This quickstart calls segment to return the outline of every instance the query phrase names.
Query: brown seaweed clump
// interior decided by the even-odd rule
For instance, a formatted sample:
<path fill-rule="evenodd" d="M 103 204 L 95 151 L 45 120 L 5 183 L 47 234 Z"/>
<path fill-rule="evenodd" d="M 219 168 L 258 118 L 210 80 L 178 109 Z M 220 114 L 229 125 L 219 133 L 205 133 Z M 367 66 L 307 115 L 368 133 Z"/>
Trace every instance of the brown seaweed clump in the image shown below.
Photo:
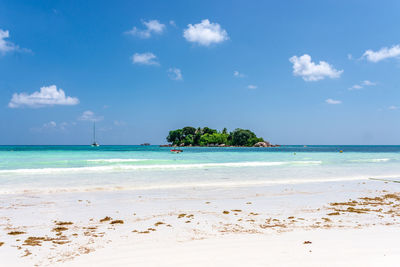
<path fill-rule="evenodd" d="M 0 242 L 0 248 L 4 243 L 5 242 Z"/>
<path fill-rule="evenodd" d="M 329 216 L 333 216 L 340 215 L 340 212 L 334 212 L 326 214 Z"/>
<path fill-rule="evenodd" d="M 59 226 L 60 227 L 56 227 L 51 230 L 55 232 L 60 232 L 68 230 L 68 228 L 67 227 L 63 227 Z"/>
<path fill-rule="evenodd" d="M 107 216 L 102 219 L 100 219 L 100 222 L 104 222 L 112 220 L 112 218 L 108 216 Z"/>
<path fill-rule="evenodd" d="M 387 194 L 383 196 L 383 198 L 388 199 L 393 199 L 399 201 L 400 201 L 400 195 L 396 194 Z"/>
<path fill-rule="evenodd" d="M 224 210 L 226 211 L 221 212 L 224 214 L 229 214 L 231 212 Z"/>
<path fill-rule="evenodd" d="M 53 241 L 54 239 L 55 238 L 43 237 L 31 237 L 33 236 L 29 237 L 24 241 L 23 245 L 30 246 L 41 246 L 42 242 L 45 241 Z"/>
<path fill-rule="evenodd" d="M 312 242 L 310 241 L 304 241 L 303 245 L 304 244 L 312 244 Z"/>
<path fill-rule="evenodd" d="M 164 222 L 158 221 L 160 222 L 157 222 L 153 225 L 157 226 L 165 224 Z"/>
<path fill-rule="evenodd" d="M 9 235 L 19 235 L 24 234 L 27 232 L 19 231 L 12 231 L 7 234 Z"/>
<path fill-rule="evenodd" d="M 74 223 L 69 221 L 67 222 L 66 220 L 65 222 L 63 221 L 58 221 L 60 222 L 56 222 L 56 225 L 60 226 L 67 225 L 71 225 Z"/>
<path fill-rule="evenodd" d="M 109 223 L 111 224 L 124 224 L 124 221 L 122 220 L 114 220 Z"/>

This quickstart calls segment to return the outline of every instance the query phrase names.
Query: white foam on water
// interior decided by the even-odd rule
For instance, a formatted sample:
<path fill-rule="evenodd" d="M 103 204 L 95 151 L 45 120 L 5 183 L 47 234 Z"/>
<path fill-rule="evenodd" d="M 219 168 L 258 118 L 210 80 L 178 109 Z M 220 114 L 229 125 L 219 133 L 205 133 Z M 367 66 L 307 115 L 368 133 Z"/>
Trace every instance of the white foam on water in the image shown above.
<path fill-rule="evenodd" d="M 351 162 L 364 162 L 369 163 L 386 162 L 392 160 L 388 158 L 378 158 L 376 159 L 360 159 L 348 160 Z"/>
<path fill-rule="evenodd" d="M 85 160 L 88 162 L 107 162 L 111 163 L 126 162 L 136 162 L 145 161 L 148 159 L 92 159 L 90 160 Z"/>
<path fill-rule="evenodd" d="M 96 172 L 115 171 L 138 170 L 144 170 L 148 169 L 152 170 L 157 169 L 175 169 L 173 170 L 186 169 L 206 168 L 215 167 L 258 167 L 269 166 L 292 165 L 314 165 L 321 164 L 323 161 L 285 161 L 283 162 L 239 162 L 217 163 L 209 163 L 187 164 L 165 164 L 143 165 L 113 165 L 89 167 L 56 168 L 48 168 L 26 169 L 0 170 L 0 174 L 54 174 L 58 173 L 85 172 Z"/>

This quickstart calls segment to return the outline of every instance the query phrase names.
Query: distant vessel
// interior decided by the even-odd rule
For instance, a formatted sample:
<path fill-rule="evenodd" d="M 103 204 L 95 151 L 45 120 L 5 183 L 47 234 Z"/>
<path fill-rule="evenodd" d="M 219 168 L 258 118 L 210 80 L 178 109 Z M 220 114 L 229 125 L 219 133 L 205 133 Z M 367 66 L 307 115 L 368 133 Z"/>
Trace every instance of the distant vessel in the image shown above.
<path fill-rule="evenodd" d="M 93 143 L 90 145 L 93 147 L 97 147 L 101 146 L 96 142 L 96 131 L 95 122 L 94 120 L 93 129 Z"/>
<path fill-rule="evenodd" d="M 170 151 L 173 153 L 178 153 L 176 154 L 183 152 L 183 150 L 179 149 L 171 149 Z"/>

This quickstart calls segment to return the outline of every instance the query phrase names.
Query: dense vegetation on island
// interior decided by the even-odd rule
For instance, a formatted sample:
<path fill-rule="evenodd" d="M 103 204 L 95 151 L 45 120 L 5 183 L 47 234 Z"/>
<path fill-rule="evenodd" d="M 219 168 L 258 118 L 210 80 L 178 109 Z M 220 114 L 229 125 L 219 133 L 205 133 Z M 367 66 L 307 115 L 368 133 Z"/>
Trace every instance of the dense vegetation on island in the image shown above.
<path fill-rule="evenodd" d="M 232 132 L 228 132 L 225 127 L 221 132 L 207 127 L 201 128 L 196 128 L 188 126 L 181 129 L 174 130 L 170 131 L 167 137 L 167 141 L 173 145 L 180 146 L 253 146 L 260 142 L 265 142 L 263 138 L 255 136 L 257 135 L 249 130 L 237 128 Z M 269 145 L 268 141 L 265 143 Z"/>

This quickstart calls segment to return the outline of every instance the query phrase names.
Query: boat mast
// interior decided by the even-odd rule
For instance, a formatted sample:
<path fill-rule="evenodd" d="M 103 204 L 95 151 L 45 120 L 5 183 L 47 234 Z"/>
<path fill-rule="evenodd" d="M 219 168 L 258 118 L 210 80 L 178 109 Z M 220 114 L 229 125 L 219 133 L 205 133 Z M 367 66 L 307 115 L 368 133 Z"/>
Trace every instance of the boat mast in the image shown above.
<path fill-rule="evenodd" d="M 93 141 L 94 139 L 93 143 L 96 143 L 96 139 L 95 130 L 95 122 L 94 120 L 93 129 Z"/>

